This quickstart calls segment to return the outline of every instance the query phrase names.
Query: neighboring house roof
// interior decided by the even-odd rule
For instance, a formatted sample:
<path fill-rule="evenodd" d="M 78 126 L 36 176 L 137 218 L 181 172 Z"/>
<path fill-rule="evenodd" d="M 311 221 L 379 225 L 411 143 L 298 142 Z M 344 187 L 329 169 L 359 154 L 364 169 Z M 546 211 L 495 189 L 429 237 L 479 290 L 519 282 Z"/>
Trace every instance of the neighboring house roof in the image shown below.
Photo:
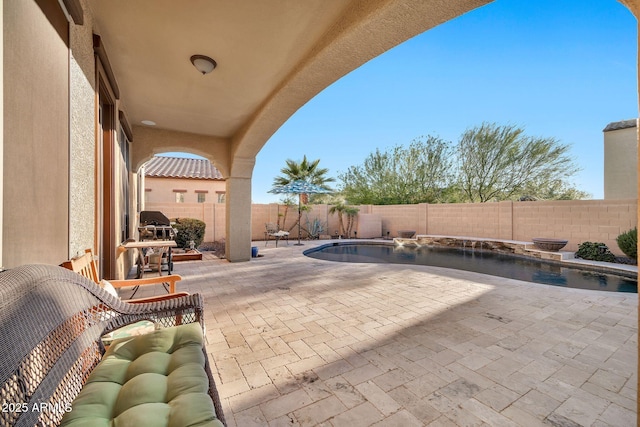
<path fill-rule="evenodd" d="M 145 164 L 145 176 L 149 177 L 166 178 L 184 178 L 197 179 L 220 180 L 224 179 L 220 172 L 213 166 L 209 160 L 204 159 L 182 158 L 173 157 L 155 156 Z"/>
<path fill-rule="evenodd" d="M 637 126 L 637 120 L 639 119 L 629 119 L 631 120 L 627 120 L 609 123 L 603 130 L 603 132 L 605 132 L 619 130 L 628 128 L 632 128 Z"/>

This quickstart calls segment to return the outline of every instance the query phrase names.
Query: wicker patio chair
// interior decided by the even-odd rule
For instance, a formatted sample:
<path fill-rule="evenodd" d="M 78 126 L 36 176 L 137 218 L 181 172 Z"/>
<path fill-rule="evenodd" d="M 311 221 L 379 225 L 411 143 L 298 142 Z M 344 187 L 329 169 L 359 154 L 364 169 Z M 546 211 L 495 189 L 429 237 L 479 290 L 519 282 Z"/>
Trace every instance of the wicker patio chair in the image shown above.
<path fill-rule="evenodd" d="M 100 361 L 105 350 L 100 337 L 120 327 L 142 320 L 150 320 L 165 327 L 175 326 L 179 323 L 199 323 L 204 334 L 203 300 L 199 293 L 145 304 L 129 304 L 113 296 L 85 277 L 60 267 L 45 265 L 26 265 L 0 273 L 0 394 L 3 402 L 19 405 L 0 412 L 0 426 L 45 426 L 58 425 L 67 408 L 79 393 L 90 373 Z M 209 381 L 209 394 L 219 420 L 226 426 L 206 351 L 203 345 L 204 369 Z M 44 405 L 48 410 L 38 411 L 32 409 L 34 405 Z"/>

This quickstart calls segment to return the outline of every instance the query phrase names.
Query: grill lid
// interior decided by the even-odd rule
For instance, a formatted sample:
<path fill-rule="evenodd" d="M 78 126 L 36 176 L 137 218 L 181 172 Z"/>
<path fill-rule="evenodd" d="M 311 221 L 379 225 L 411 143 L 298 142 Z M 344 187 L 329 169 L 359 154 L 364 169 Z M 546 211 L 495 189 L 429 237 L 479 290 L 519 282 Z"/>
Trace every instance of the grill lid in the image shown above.
<path fill-rule="evenodd" d="M 160 226 L 170 226 L 170 221 L 162 212 L 158 211 L 140 211 L 140 225 L 143 226 L 149 225 Z"/>

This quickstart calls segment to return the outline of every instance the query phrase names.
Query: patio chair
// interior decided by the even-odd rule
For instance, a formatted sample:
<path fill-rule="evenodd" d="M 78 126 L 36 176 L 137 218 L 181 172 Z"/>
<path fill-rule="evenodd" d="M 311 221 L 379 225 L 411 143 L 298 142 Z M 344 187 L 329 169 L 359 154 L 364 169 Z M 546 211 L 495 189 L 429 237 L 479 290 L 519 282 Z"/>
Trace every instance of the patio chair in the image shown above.
<path fill-rule="evenodd" d="M 179 275 L 169 275 L 167 276 L 151 277 L 139 279 L 117 280 L 110 280 L 107 282 L 116 289 L 126 287 L 134 287 L 135 289 L 132 295 L 136 292 L 139 286 L 144 286 L 162 284 L 173 299 L 177 295 L 189 295 L 185 293 L 176 294 L 176 283 L 182 279 Z M 86 249 L 84 254 L 62 263 L 61 266 L 77 273 L 91 280 L 97 284 L 103 286 L 98 276 L 98 270 L 91 249 Z M 165 297 L 151 297 L 155 302 Z M 149 299 L 144 299 L 149 303 Z M 130 299 L 128 302 L 134 301 Z"/>
<path fill-rule="evenodd" d="M 266 227 L 265 236 L 265 245 L 266 247 L 271 237 L 275 238 L 276 246 L 277 248 L 279 239 L 285 238 L 288 244 L 289 232 L 281 230 L 279 230 L 278 226 L 272 223 L 265 223 L 265 229 Z"/>

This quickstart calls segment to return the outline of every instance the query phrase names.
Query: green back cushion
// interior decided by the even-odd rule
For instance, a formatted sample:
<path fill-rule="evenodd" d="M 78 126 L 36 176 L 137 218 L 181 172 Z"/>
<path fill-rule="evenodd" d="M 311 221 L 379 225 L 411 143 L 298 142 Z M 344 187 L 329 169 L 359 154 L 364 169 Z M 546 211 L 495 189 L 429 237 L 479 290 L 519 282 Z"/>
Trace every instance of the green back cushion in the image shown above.
<path fill-rule="evenodd" d="M 222 423 L 216 418 L 212 400 L 208 394 L 209 382 L 204 368 L 203 337 L 199 323 L 195 323 L 155 331 L 145 335 L 124 338 L 113 341 L 100 364 L 93 371 L 82 390 L 73 403 L 71 411 L 64 416 L 61 426 L 114 426 L 118 427 L 169 426 L 213 426 L 222 427 Z"/>

